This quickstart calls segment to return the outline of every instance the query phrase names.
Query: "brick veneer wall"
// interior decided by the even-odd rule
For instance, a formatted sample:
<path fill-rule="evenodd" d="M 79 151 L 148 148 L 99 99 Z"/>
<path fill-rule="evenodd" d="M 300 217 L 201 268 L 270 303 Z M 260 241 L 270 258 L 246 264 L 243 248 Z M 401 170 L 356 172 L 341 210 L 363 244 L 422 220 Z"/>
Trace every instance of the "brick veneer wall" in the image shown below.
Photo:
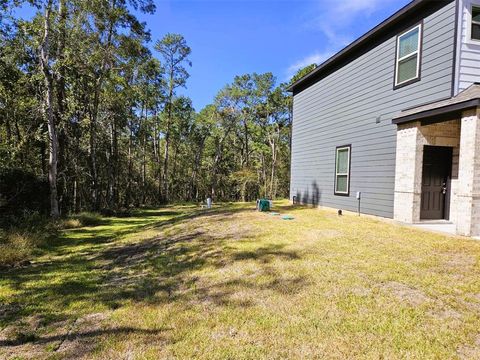
<path fill-rule="evenodd" d="M 467 111 L 463 113 L 461 123 L 460 151 L 459 164 L 459 173 L 458 190 L 456 195 L 457 199 L 456 201 L 458 210 L 456 223 L 457 227 L 457 233 L 461 235 L 472 236 L 480 236 L 480 132 L 479 109 Z"/>
<path fill-rule="evenodd" d="M 423 156 L 424 145 L 443 146 L 453 147 L 453 153 L 450 218 L 457 219 L 456 190 L 458 186 L 458 171 L 460 136 L 460 119 L 430 125 L 422 126 L 420 122 L 416 122 L 400 125 L 398 126 L 397 133 L 396 168 L 394 207 L 394 219 L 400 221 L 410 223 L 415 223 L 420 221 L 422 178 Z"/>

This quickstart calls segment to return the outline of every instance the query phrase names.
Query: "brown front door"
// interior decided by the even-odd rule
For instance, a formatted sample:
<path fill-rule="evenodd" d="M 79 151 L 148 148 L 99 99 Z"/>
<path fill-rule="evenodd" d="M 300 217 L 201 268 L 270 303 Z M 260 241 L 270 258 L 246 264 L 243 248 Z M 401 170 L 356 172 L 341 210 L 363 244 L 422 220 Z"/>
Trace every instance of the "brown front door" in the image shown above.
<path fill-rule="evenodd" d="M 452 157 L 452 148 L 435 146 L 425 146 L 424 149 L 423 166 L 422 183 L 421 212 L 421 219 L 448 219 L 447 196 L 451 173 Z"/>

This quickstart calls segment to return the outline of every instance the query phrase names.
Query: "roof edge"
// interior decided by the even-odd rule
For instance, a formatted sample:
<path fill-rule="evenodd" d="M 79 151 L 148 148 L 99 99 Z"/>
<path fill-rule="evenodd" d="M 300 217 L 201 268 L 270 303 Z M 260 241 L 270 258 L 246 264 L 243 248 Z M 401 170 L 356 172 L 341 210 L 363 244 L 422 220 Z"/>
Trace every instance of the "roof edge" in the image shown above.
<path fill-rule="evenodd" d="M 392 119 L 392 124 L 398 125 L 416 121 L 424 120 L 429 119 L 435 117 L 439 117 L 439 119 L 443 119 L 443 117 L 463 111 L 469 109 L 480 107 L 480 98 L 476 98 L 474 99 L 470 99 L 465 101 L 436 108 L 409 115 L 399 117 Z"/>
<path fill-rule="evenodd" d="M 312 71 L 292 84 L 287 89 L 288 92 L 294 92 L 296 88 L 304 84 L 308 81 L 313 79 L 329 66 L 330 66 L 343 59 L 347 59 L 352 51 L 359 50 L 370 41 L 373 40 L 373 36 L 380 34 L 384 31 L 388 31 L 390 27 L 396 24 L 418 7 L 422 5 L 434 4 L 438 5 L 443 4 L 443 6 L 456 0 L 443 0 L 439 1 L 423 0 L 413 0 L 402 8 L 376 26 L 344 48 L 328 59 L 319 65 Z"/>

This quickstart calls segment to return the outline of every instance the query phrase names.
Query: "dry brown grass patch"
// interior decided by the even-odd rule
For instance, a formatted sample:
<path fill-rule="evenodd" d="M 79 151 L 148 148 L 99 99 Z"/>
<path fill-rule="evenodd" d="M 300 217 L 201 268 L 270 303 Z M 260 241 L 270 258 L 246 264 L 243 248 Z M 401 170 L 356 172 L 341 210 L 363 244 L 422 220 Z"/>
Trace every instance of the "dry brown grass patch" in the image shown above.
<path fill-rule="evenodd" d="M 402 283 L 393 281 L 391 281 L 383 284 L 382 289 L 388 293 L 392 294 L 401 301 L 415 307 L 420 306 L 432 300 L 423 292 L 417 289 Z"/>
<path fill-rule="evenodd" d="M 475 338 L 472 344 L 464 345 L 460 346 L 457 351 L 457 353 L 460 359 L 470 360 L 475 359 L 480 359 L 480 334 L 478 334 Z"/>

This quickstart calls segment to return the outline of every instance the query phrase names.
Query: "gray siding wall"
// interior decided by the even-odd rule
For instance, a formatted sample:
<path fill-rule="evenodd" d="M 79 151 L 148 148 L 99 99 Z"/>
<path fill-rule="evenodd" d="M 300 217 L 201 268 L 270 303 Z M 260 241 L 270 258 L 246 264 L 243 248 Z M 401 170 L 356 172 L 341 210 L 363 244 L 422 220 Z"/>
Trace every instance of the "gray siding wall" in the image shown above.
<path fill-rule="evenodd" d="M 451 96 L 454 52 L 455 1 L 424 19 L 421 81 L 393 91 L 396 33 L 388 40 L 294 96 L 293 115 L 291 183 L 290 194 L 304 203 L 355 211 L 357 207 L 356 192 L 362 191 L 362 213 L 393 218 L 396 136 L 396 126 L 391 124 L 391 119 L 403 109 Z M 352 144 L 350 197 L 334 196 L 335 150 L 338 146 Z M 380 123 L 375 122 L 380 116 Z"/>

